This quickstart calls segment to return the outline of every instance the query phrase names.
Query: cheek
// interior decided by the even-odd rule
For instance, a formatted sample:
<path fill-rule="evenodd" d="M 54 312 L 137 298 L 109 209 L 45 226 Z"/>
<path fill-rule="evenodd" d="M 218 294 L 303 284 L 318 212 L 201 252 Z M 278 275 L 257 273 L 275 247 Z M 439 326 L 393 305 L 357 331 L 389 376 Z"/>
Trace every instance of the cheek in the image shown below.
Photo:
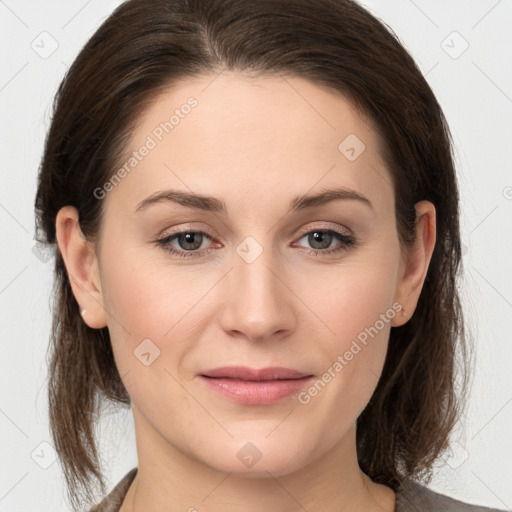
<path fill-rule="evenodd" d="M 307 394 L 303 396 L 303 403 L 316 401 L 319 396 L 318 407 L 323 401 L 322 409 L 337 414 L 341 409 L 354 419 L 362 410 L 372 395 L 382 371 L 385 360 L 392 320 L 398 312 L 392 308 L 396 283 L 397 261 L 392 249 L 379 258 L 375 257 L 375 253 L 368 253 L 368 258 L 355 259 L 345 266 L 331 272 L 330 280 L 322 275 L 315 281 L 322 284 L 307 294 L 305 299 L 328 329 L 324 329 L 318 347 L 323 353 L 324 367 L 313 389 L 306 390 Z"/>
<path fill-rule="evenodd" d="M 179 301 L 176 297 L 175 291 L 166 286 L 165 274 L 152 272 L 152 266 L 143 261 L 137 261 L 134 255 L 127 251 L 105 249 L 105 255 L 102 271 L 102 283 L 105 306 L 108 316 L 108 326 L 115 355 L 119 362 L 121 367 L 130 366 L 133 362 L 133 352 L 144 339 L 151 339 L 158 347 L 164 333 L 172 327 L 174 313 L 173 309 L 169 307 L 169 303 L 173 302 L 179 306 Z"/>
<path fill-rule="evenodd" d="M 145 250 L 122 249 L 118 248 L 105 249 L 105 256 L 102 268 L 102 283 L 105 306 L 109 316 L 108 325 L 116 362 L 121 373 L 133 369 L 140 372 L 140 361 L 135 358 L 140 345 L 145 340 L 151 340 L 156 348 L 146 341 L 149 351 L 162 356 L 155 360 L 154 367 L 169 367 L 179 365 L 187 352 L 191 347 L 191 341 L 195 338 L 194 333 L 210 320 L 208 315 L 211 310 L 205 311 L 205 296 L 218 280 L 218 276 L 214 273 L 197 272 L 190 269 L 179 269 L 162 261 L 161 257 L 156 256 Z M 172 352 L 172 362 L 169 358 Z"/>
<path fill-rule="evenodd" d="M 157 269 L 153 263 L 140 259 L 135 266 L 130 259 L 128 250 L 123 257 L 114 257 L 103 265 L 105 277 L 102 281 L 106 308 L 109 314 L 108 327 L 117 368 L 133 404 L 149 417 L 153 414 L 161 415 L 164 421 L 172 419 L 172 410 L 185 411 L 192 408 L 193 404 L 176 379 L 178 375 L 178 368 L 190 348 L 187 333 L 188 312 L 201 287 L 199 279 L 197 286 L 192 285 L 189 278 L 187 288 L 184 278 L 169 269 Z M 154 404 L 162 404 L 163 408 L 154 408 Z M 178 290 L 186 290 L 184 294 Z"/>
<path fill-rule="evenodd" d="M 169 268 L 159 263 L 146 254 L 149 251 L 135 250 L 129 248 L 121 249 L 111 248 L 111 250 L 105 249 L 102 283 L 105 283 L 104 289 L 105 305 L 112 317 L 111 323 L 116 324 L 115 320 L 122 321 L 124 327 L 135 335 L 148 337 L 150 334 L 160 338 L 172 325 L 173 320 L 186 305 L 188 301 L 186 296 L 193 294 L 193 279 L 186 286 L 180 273 L 174 272 Z"/>
<path fill-rule="evenodd" d="M 331 339 L 333 349 L 344 349 L 351 341 L 367 328 L 373 326 L 387 310 L 391 308 L 394 298 L 396 283 L 396 274 L 397 264 L 392 254 L 378 258 L 369 253 L 365 257 L 349 260 L 338 267 L 334 267 L 317 274 L 314 282 L 308 277 L 304 277 L 301 286 L 304 293 L 304 300 L 322 321 L 327 329 L 323 329 L 327 339 Z M 393 310 L 387 314 L 394 314 Z"/>

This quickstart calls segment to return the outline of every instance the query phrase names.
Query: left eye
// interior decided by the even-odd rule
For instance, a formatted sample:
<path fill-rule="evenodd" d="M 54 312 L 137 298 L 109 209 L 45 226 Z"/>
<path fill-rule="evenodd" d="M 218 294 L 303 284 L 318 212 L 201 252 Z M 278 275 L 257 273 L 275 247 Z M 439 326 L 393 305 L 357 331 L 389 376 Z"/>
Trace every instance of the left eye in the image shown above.
<path fill-rule="evenodd" d="M 350 244 L 350 237 L 333 230 L 324 230 L 316 229 L 309 232 L 302 236 L 300 240 L 307 237 L 307 242 L 311 245 L 314 250 L 323 250 L 327 249 L 331 247 L 332 242 L 337 240 L 346 244 Z"/>

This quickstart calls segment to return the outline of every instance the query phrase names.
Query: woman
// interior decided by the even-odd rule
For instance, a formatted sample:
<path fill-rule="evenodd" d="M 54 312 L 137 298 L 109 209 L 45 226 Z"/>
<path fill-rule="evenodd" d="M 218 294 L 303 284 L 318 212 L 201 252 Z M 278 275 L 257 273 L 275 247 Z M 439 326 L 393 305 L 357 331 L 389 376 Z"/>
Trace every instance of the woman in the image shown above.
<path fill-rule="evenodd" d="M 449 131 L 439 104 L 411 57 L 386 27 L 356 3 L 348 0 L 129 0 L 116 9 L 84 47 L 59 88 L 39 178 L 35 209 L 44 241 L 58 246 L 49 394 L 51 428 L 74 508 L 94 503 L 94 480 L 105 490 L 93 431 L 102 398 L 132 406 L 139 463 L 93 511 L 207 510 L 212 511 L 333 511 L 484 510 L 433 492 L 418 482 L 428 482 L 434 463 L 446 449 L 463 400 L 453 392 L 457 357 L 467 360 L 463 319 L 456 280 L 461 262 L 458 195 Z"/>

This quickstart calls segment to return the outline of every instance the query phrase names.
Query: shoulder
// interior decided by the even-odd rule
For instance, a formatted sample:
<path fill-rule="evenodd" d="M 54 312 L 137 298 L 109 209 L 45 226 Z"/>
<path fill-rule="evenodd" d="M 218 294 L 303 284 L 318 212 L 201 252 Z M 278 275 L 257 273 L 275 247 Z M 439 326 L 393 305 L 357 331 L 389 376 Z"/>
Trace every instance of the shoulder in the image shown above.
<path fill-rule="evenodd" d="M 499 510 L 466 503 L 436 492 L 414 481 L 408 479 L 403 481 L 397 492 L 396 508 L 394 512 L 505 512 Z"/>
<path fill-rule="evenodd" d="M 118 512 L 128 491 L 128 490 L 136 475 L 138 467 L 135 467 L 128 472 L 116 485 L 108 495 L 99 503 L 91 508 L 88 512 Z"/>

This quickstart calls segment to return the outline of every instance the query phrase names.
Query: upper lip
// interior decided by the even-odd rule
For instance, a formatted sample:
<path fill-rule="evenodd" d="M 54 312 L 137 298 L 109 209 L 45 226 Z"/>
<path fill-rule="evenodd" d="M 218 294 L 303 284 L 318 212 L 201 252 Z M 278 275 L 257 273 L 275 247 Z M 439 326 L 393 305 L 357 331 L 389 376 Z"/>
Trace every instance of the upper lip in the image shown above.
<path fill-rule="evenodd" d="M 297 370 L 281 367 L 270 367 L 258 369 L 242 366 L 226 366 L 205 371 L 199 374 L 207 377 L 228 378 L 252 381 L 265 380 L 294 379 L 305 377 L 310 375 Z"/>

